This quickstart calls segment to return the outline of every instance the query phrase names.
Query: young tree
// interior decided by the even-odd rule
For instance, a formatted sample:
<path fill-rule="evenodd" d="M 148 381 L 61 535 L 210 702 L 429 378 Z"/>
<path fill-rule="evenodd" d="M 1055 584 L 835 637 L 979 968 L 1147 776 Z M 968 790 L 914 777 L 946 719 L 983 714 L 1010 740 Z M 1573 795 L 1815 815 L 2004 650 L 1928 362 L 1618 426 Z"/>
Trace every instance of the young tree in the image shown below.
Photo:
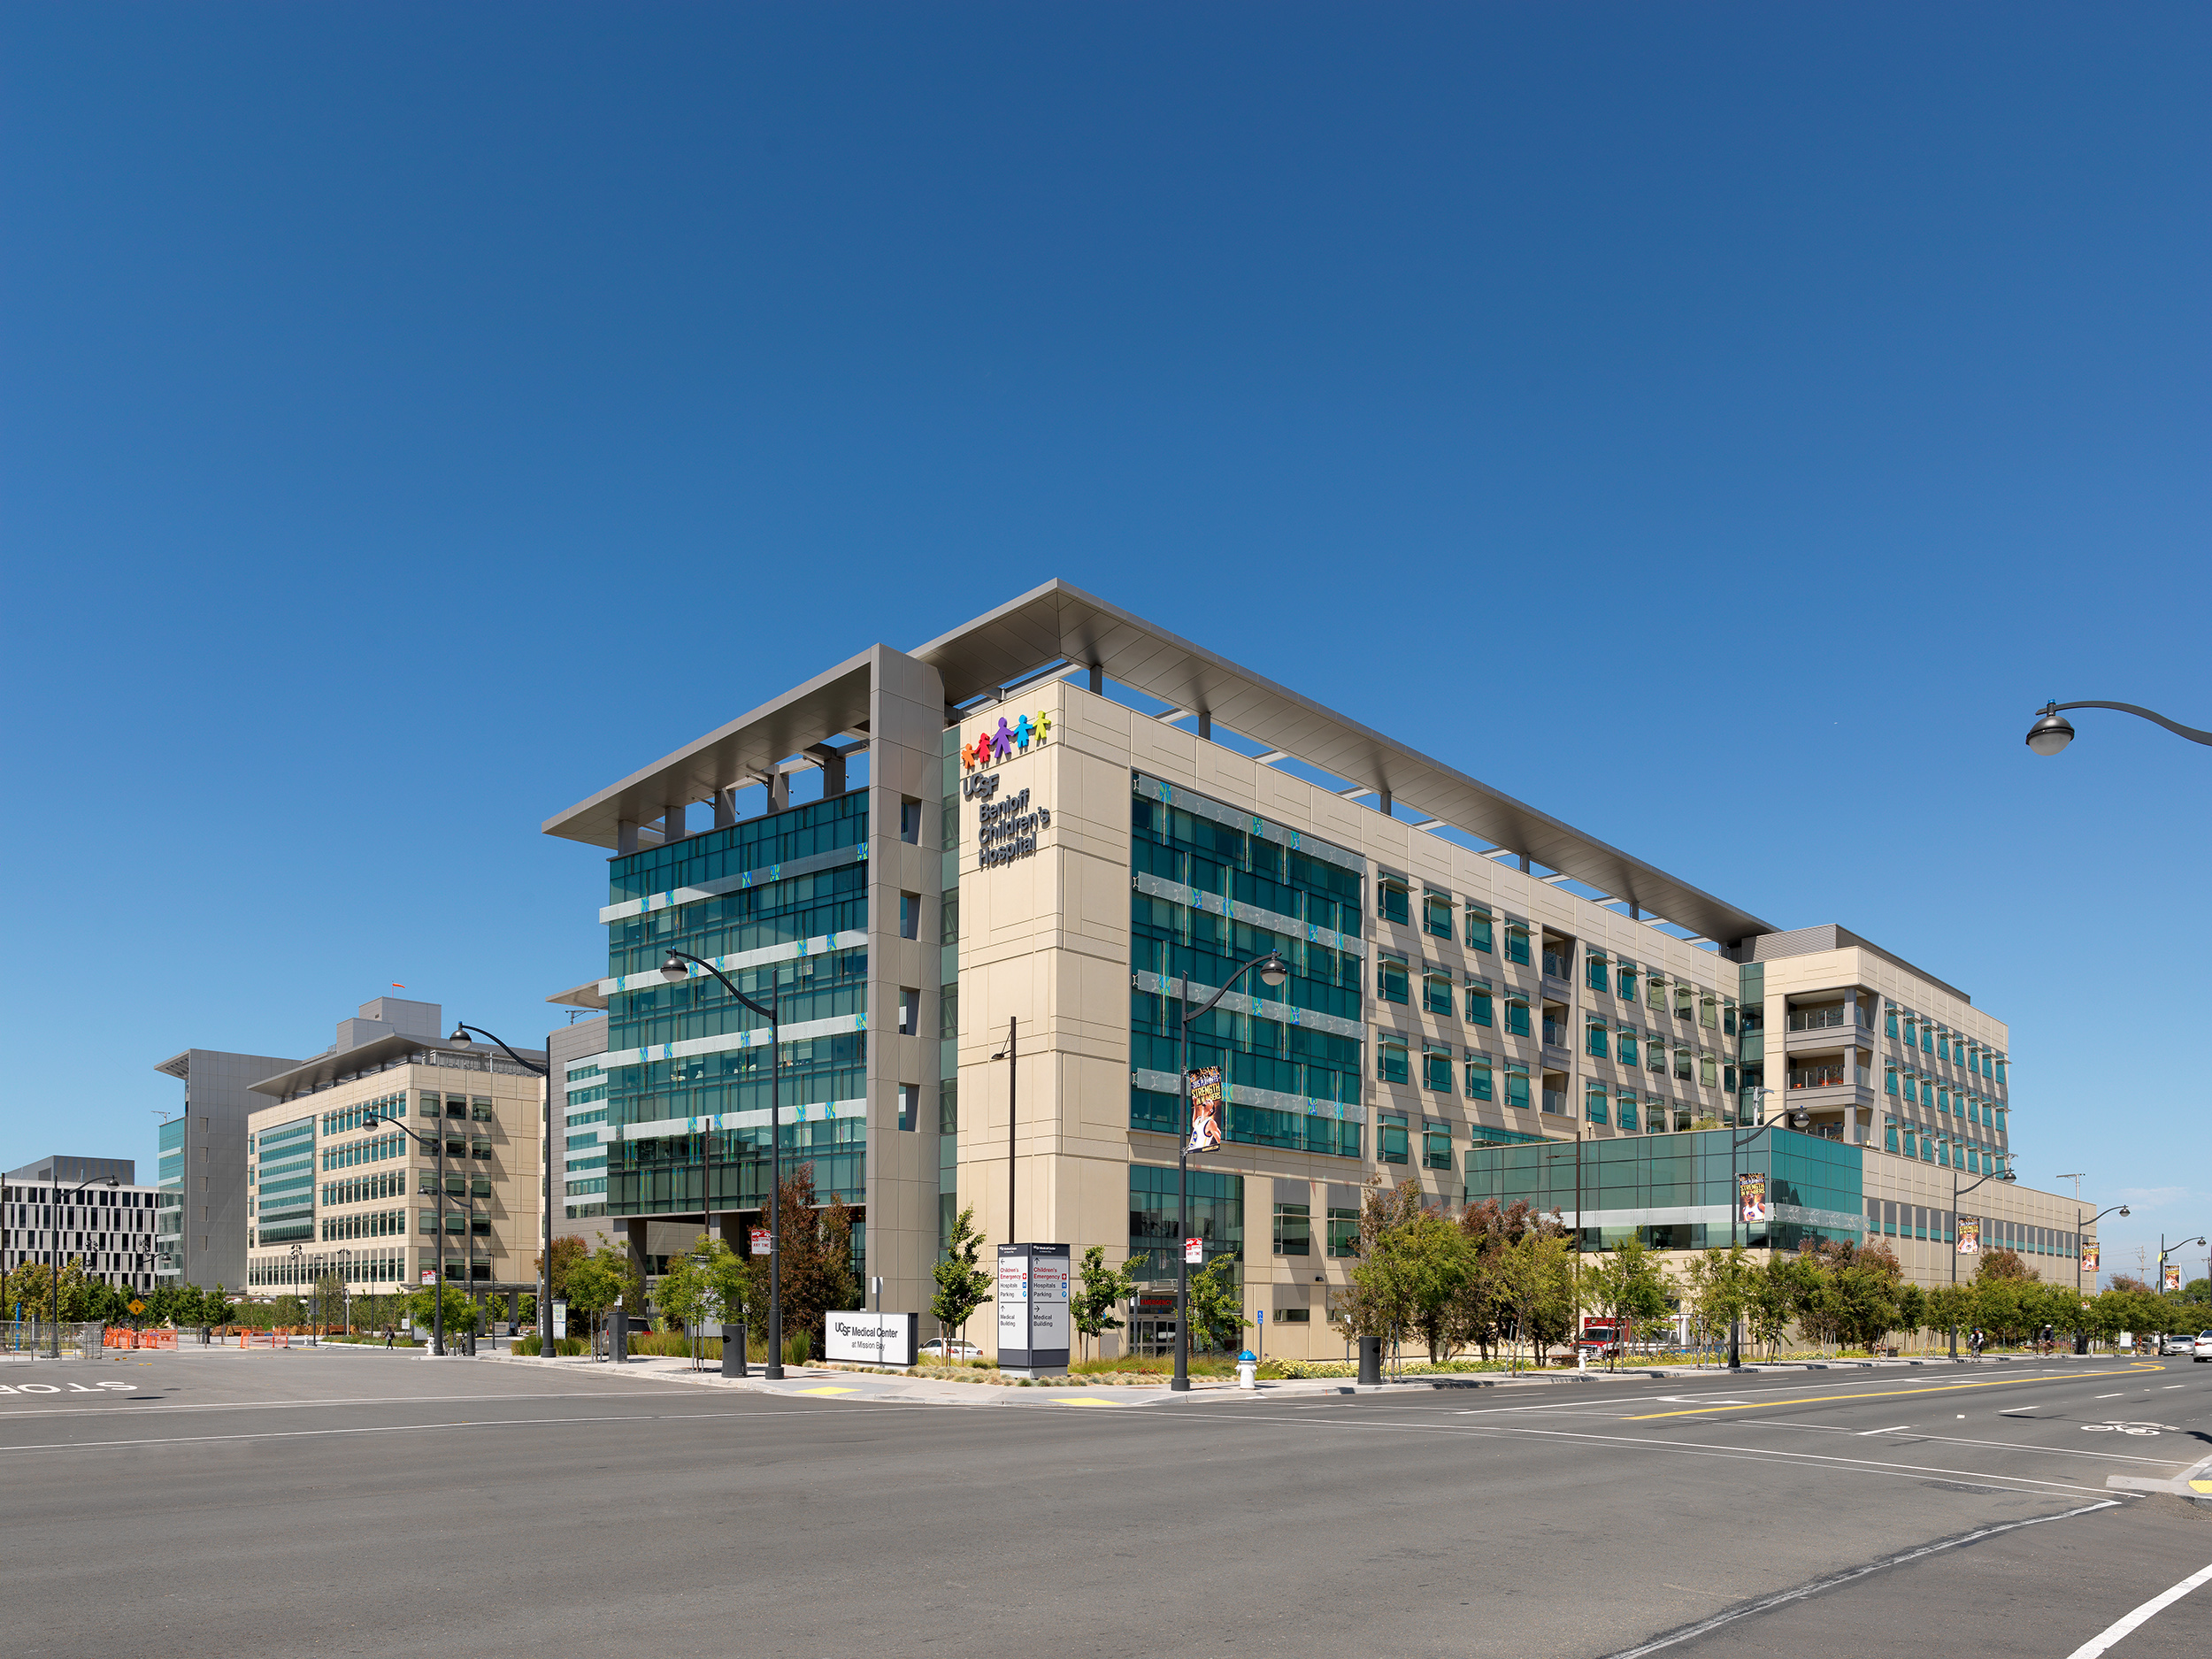
<path fill-rule="evenodd" d="M 1400 1234 L 1421 1218 L 1425 1210 L 1418 1182 L 1410 1180 L 1390 1187 L 1379 1174 L 1370 1179 L 1362 1207 L 1357 1263 L 1348 1271 L 1347 1288 L 1332 1301 L 1330 1321 L 1350 1339 L 1380 1338 L 1386 1350 L 1393 1353 L 1414 1324 L 1418 1305 L 1417 1279 L 1400 1246 Z"/>
<path fill-rule="evenodd" d="M 1770 1356 L 1778 1351 L 1781 1340 L 1796 1310 L 1802 1274 L 1793 1265 L 1793 1258 L 1777 1253 L 1749 1275 L 1746 1291 L 1747 1317 L 1755 1344 L 1766 1348 Z"/>
<path fill-rule="evenodd" d="M 1614 1320 L 1617 1345 L 1624 1347 L 1661 1318 L 1667 1310 L 1666 1286 L 1653 1253 L 1632 1233 L 1585 1276 L 1586 1286 L 1600 1310 Z M 1609 1356 L 1609 1370 L 1614 1368 L 1615 1359 Z"/>
<path fill-rule="evenodd" d="M 1188 1277 L 1186 1295 L 1190 1327 L 1191 1352 L 1229 1347 L 1252 1322 L 1242 1311 L 1235 1256 L 1224 1253 Z"/>
<path fill-rule="evenodd" d="M 1978 1284 L 1999 1280 L 2033 1280 L 2035 1276 L 2017 1253 L 2008 1248 L 1997 1248 L 1985 1250 L 1980 1256 L 1975 1277 Z"/>
<path fill-rule="evenodd" d="M 1508 1245 L 1497 1256 L 1494 1265 L 1502 1299 L 1512 1315 L 1517 1339 L 1530 1343 L 1534 1363 L 1540 1367 L 1544 1352 L 1551 1341 L 1571 1328 L 1577 1274 L 1567 1240 L 1558 1233 L 1532 1228 Z"/>
<path fill-rule="evenodd" d="M 572 1267 L 588 1258 L 590 1251 L 581 1236 L 568 1235 L 554 1239 L 550 1246 L 551 1266 L 549 1286 L 553 1300 L 567 1301 L 567 1276 Z M 546 1273 L 547 1253 L 541 1251 L 534 1259 L 534 1272 L 541 1275 Z"/>
<path fill-rule="evenodd" d="M 974 1206 L 961 1209 L 947 1247 L 947 1254 L 933 1269 L 937 1289 L 931 1304 L 931 1312 L 943 1334 L 959 1333 L 958 1340 L 964 1342 L 966 1325 L 976 1310 L 994 1296 L 995 1275 L 977 1264 L 985 1239 L 974 1225 Z"/>
<path fill-rule="evenodd" d="M 734 1261 L 726 1243 L 710 1240 L 703 1233 L 688 1252 L 671 1259 L 667 1271 L 660 1277 L 654 1290 L 656 1302 L 664 1317 L 687 1329 L 707 1327 L 721 1319 L 728 1304 L 725 1294 L 725 1280 L 730 1276 L 725 1268 L 725 1259 Z"/>
<path fill-rule="evenodd" d="M 1084 1358 L 1089 1358 L 1091 1342 L 1110 1330 L 1120 1330 L 1124 1323 L 1113 1316 L 1114 1307 L 1134 1293 L 1138 1280 L 1129 1263 L 1115 1269 L 1105 1264 L 1103 1247 L 1094 1245 L 1085 1249 L 1071 1310 L 1072 1324 L 1083 1339 Z"/>
<path fill-rule="evenodd" d="M 616 1305 L 618 1299 L 626 1299 L 626 1305 L 641 1310 L 643 1296 L 626 1251 L 611 1244 L 603 1244 L 583 1260 L 571 1263 L 566 1279 L 570 1307 L 586 1317 L 589 1339 L 595 1344 L 600 1317 Z"/>
<path fill-rule="evenodd" d="M 443 1307 L 443 1330 L 448 1338 L 473 1333 L 478 1328 L 481 1309 L 462 1286 L 443 1280 L 436 1285 L 421 1287 L 408 1299 L 409 1317 L 412 1324 L 425 1329 L 436 1329 L 440 1302 Z"/>
<path fill-rule="evenodd" d="M 1911 1334 L 1916 1348 L 1918 1336 L 1926 1327 L 1930 1318 L 1928 1293 L 1918 1285 L 1908 1282 L 1901 1285 L 1897 1292 L 1898 1325 L 1900 1329 Z"/>
<path fill-rule="evenodd" d="M 802 1331 L 809 1334 L 814 1354 L 821 1353 L 825 1313 L 859 1306 L 859 1283 L 851 1265 L 851 1211 L 841 1199 L 817 1208 L 813 1164 L 807 1162 L 787 1175 L 781 1189 L 780 1205 L 783 1236 L 778 1242 L 781 1275 L 782 1328 L 787 1339 Z"/>

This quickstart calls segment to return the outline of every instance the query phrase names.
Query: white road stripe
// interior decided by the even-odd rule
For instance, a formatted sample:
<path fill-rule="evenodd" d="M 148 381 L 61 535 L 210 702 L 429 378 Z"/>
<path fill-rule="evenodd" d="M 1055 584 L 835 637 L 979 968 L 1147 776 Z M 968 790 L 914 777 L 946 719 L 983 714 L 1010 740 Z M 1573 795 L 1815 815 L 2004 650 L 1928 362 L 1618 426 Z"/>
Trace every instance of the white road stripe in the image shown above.
<path fill-rule="evenodd" d="M 2095 1659 L 2155 1615 L 2200 1586 L 2212 1581 L 2212 1565 L 2208 1565 L 2124 1617 L 2069 1655 L 2069 1659 Z"/>
<path fill-rule="evenodd" d="M 1867 1437 L 1874 1435 L 1892 1433 L 1909 1430 L 1911 1425 L 1902 1425 L 1876 1430 L 1858 1432 L 1858 1437 Z"/>
<path fill-rule="evenodd" d="M 1709 1633 L 1728 1624 L 1808 1597 L 1889 1568 L 1952 1548 L 2030 1525 L 2070 1518 L 2115 1506 L 2115 1501 L 2107 1500 L 2056 1514 L 2001 1524 L 1871 1562 L 1863 1566 L 1757 1600 L 1633 1647 L 1609 1655 L 1607 1659 L 1636 1659 Z M 2086 1648 L 2070 1659 L 2085 1659 Z"/>

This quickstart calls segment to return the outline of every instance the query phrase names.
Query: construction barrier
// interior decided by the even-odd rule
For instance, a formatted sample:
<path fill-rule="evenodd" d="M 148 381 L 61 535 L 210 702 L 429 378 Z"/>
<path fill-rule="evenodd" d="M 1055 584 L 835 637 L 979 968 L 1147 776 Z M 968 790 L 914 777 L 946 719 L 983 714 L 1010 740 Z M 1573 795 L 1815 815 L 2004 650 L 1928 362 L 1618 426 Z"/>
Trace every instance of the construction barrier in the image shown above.
<path fill-rule="evenodd" d="M 108 1327 L 104 1331 L 103 1344 L 104 1348 L 130 1349 L 174 1349 L 177 1346 L 177 1333 L 173 1329 L 134 1330 L 126 1327 Z"/>

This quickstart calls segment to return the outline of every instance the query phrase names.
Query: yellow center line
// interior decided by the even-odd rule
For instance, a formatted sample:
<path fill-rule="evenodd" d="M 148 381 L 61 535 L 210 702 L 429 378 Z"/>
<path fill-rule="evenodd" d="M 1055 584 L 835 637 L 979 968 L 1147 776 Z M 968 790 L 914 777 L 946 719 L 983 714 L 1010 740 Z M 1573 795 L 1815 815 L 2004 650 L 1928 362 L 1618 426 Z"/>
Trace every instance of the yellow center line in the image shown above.
<path fill-rule="evenodd" d="M 2039 1382 L 2074 1381 L 2084 1379 L 2073 1377 L 2020 1377 L 1978 1382 L 1932 1386 L 1923 1387 L 1772 1400 L 1740 1404 L 1717 1404 L 1713 1406 L 1626 1417 L 1624 1421 L 1641 1421 L 1691 1416 L 1710 1416 L 1727 1411 L 1737 1411 L 1810 1403 L 1824 1403 L 1927 1394 L 2004 1386 L 2020 1386 Z M 2131 1371 L 2163 1371 L 2163 1365 L 2136 1363 L 2130 1366 Z"/>

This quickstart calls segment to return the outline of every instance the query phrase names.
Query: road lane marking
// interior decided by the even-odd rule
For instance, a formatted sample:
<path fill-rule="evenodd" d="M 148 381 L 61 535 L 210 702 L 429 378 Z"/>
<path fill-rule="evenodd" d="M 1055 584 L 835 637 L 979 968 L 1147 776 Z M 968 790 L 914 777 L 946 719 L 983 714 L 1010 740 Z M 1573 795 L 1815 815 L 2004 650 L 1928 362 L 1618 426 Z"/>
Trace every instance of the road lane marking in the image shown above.
<path fill-rule="evenodd" d="M 2123 1397 L 2122 1393 L 2116 1393 L 2093 1396 L 2093 1401 L 2101 1401 Z"/>
<path fill-rule="evenodd" d="M 1869 1431 L 1858 1432 L 1859 1437 L 1867 1437 L 1874 1435 L 1892 1433 L 1909 1430 L 1910 1425 L 1901 1425 L 1890 1427 Z"/>
<path fill-rule="evenodd" d="M 2208 1565 L 2124 1616 L 2069 1655 L 2069 1659 L 2095 1659 L 2155 1615 L 2212 1578 L 2212 1565 Z"/>
<path fill-rule="evenodd" d="M 1609 1655 L 1609 1659 L 1637 1659 L 1704 1635 L 1730 1623 L 1778 1608 L 1874 1573 L 1949 1549 L 2027 1526 L 2075 1517 L 2114 1506 L 2110 1501 L 2090 1504 L 2050 1516 L 2030 1517 L 1983 1528 L 1954 1539 L 1939 1540 L 1785 1591 L 1758 1599 L 1640 1645 Z M 2070 1659 L 2088 1659 L 2085 1653 L 2072 1655 Z"/>
<path fill-rule="evenodd" d="M 2064 1379 L 2024 1377 L 1986 1381 L 1938 1385 L 1915 1388 L 1893 1389 L 1849 1395 L 1831 1394 L 1764 1401 L 1744 1406 L 1719 1406 L 1627 1417 L 1626 1421 L 1642 1421 L 1673 1417 L 1705 1415 L 1710 1412 L 1762 1409 L 1765 1407 L 1811 1403 L 1853 1402 L 1869 1398 L 1913 1395 L 2008 1386 L 2032 1381 Z M 2117 1395 L 2098 1396 L 2109 1399 Z"/>

